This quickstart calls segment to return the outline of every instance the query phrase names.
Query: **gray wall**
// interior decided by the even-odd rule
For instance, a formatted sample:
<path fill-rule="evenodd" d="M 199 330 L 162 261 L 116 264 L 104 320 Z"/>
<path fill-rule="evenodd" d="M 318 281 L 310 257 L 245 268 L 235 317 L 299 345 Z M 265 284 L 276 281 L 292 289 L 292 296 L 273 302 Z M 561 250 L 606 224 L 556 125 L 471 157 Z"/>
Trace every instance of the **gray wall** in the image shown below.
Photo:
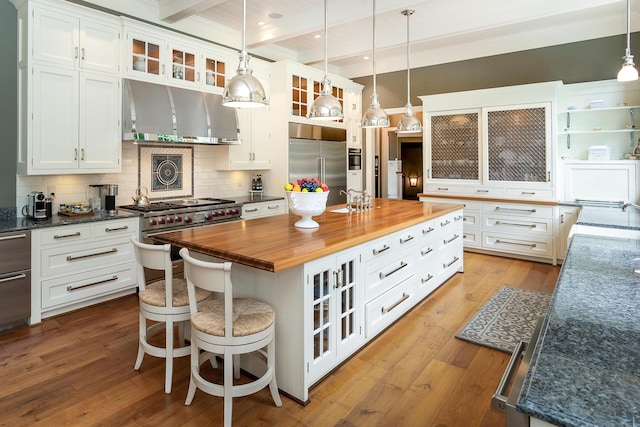
<path fill-rule="evenodd" d="M 16 206 L 16 176 L 17 154 L 17 12 L 14 6 L 7 0 L 0 0 L 0 52 L 2 52 L 2 59 L 0 63 L 0 112 L 0 208 L 11 208 Z"/>
<path fill-rule="evenodd" d="M 621 67 L 626 45 L 626 35 L 611 37 L 536 49 L 457 62 L 411 69 L 411 105 L 416 106 L 423 106 L 417 96 L 550 81 L 561 80 L 566 84 L 593 81 L 615 79 L 618 71 Z M 377 75 L 377 91 L 382 108 L 392 108 L 403 107 L 406 103 L 406 70 Z M 369 106 L 372 89 L 372 76 L 364 76 L 352 80 L 365 86 L 363 93 L 363 110 Z M 640 66 L 640 33 L 632 33 L 631 38 L 631 51 L 636 53 L 636 67 Z"/>

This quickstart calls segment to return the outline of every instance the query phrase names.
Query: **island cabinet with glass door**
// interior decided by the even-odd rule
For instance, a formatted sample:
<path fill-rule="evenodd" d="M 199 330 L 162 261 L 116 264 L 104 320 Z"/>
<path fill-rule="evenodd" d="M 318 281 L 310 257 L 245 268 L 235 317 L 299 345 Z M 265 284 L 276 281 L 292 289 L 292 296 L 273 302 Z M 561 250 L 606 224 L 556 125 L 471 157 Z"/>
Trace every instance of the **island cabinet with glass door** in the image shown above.
<path fill-rule="evenodd" d="M 420 199 L 426 201 L 436 198 L 452 198 L 461 203 L 469 204 L 469 210 L 465 209 L 465 248 L 502 253 L 511 253 L 545 259 L 555 263 L 554 236 L 555 209 L 548 204 L 555 204 L 554 168 L 553 115 L 558 82 L 545 83 L 420 97 L 424 106 L 424 170 L 427 171 Z M 533 236 L 524 240 L 521 236 Z"/>

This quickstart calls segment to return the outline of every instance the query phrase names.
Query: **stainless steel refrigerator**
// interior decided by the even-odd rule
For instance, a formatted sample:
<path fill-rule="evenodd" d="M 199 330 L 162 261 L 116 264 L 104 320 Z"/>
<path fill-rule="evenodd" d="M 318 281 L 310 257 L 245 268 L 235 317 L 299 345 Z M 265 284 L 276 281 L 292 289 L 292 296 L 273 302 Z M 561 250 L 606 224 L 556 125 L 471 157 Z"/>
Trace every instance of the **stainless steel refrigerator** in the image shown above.
<path fill-rule="evenodd" d="M 347 191 L 347 163 L 346 130 L 329 127 L 304 124 L 289 123 L 289 182 L 294 182 L 303 178 L 317 178 L 329 187 L 330 191 L 327 206 L 346 203 L 346 195 L 340 194 L 340 190 Z"/>

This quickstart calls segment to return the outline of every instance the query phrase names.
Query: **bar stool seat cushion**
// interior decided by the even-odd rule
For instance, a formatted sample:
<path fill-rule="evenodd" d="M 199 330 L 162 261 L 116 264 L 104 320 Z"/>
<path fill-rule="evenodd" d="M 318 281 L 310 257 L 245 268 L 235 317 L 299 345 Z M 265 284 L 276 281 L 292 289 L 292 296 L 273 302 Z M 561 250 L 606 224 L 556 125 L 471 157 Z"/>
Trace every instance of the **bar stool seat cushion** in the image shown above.
<path fill-rule="evenodd" d="M 139 291 L 139 299 L 146 304 L 159 307 L 166 307 L 166 301 L 165 280 L 161 279 L 145 285 L 145 289 Z M 173 278 L 172 307 L 179 307 L 188 306 L 189 304 L 188 294 L 186 280 L 181 278 Z M 196 300 L 199 302 L 203 301 L 211 295 L 211 292 L 208 292 L 201 289 L 196 289 Z"/>
<path fill-rule="evenodd" d="M 254 299 L 244 298 L 233 298 L 233 336 L 237 337 L 251 335 L 265 330 L 271 326 L 275 321 L 275 312 L 271 306 L 263 302 Z M 191 324 L 193 328 L 210 335 L 219 336 L 224 336 L 224 299 L 211 299 L 198 305 L 199 312 L 191 315 Z"/>

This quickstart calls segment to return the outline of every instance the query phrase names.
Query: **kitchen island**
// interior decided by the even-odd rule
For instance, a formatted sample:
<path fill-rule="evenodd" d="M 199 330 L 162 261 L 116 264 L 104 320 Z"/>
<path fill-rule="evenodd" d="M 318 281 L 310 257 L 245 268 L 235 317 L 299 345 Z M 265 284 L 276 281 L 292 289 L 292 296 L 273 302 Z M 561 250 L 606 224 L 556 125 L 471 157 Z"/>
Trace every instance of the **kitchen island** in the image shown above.
<path fill-rule="evenodd" d="M 155 241 L 187 248 L 202 259 L 233 261 L 232 276 L 235 295 L 258 298 L 272 305 L 276 312 L 276 350 L 278 387 L 287 394 L 302 403 L 308 402 L 308 389 L 395 321 L 454 274 L 463 270 L 462 231 L 462 206 L 457 204 L 380 199 L 374 199 L 372 209 L 352 214 L 331 212 L 341 206 L 328 207 L 324 214 L 313 218 L 321 225 L 315 229 L 298 229 L 292 225 L 300 218 L 292 213 L 189 229 L 153 236 Z M 243 368 L 257 373 L 262 368 L 247 361 Z"/>

